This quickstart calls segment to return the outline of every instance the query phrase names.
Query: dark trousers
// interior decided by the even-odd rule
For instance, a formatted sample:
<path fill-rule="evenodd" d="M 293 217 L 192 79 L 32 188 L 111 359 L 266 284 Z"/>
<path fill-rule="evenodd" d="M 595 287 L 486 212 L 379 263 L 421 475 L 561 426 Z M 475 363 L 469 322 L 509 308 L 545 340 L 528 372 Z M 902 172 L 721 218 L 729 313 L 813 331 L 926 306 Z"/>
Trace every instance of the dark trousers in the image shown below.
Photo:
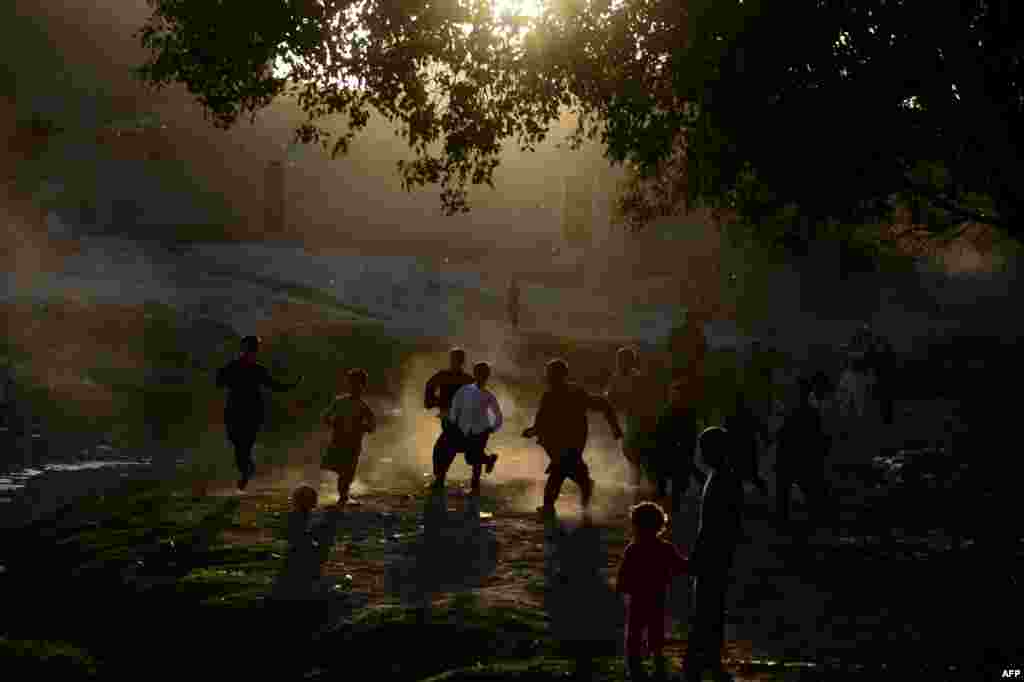
<path fill-rule="evenodd" d="M 463 434 L 457 426 L 446 419 L 442 419 L 442 431 L 435 444 L 433 452 L 433 462 L 435 482 L 443 484 L 446 479 L 447 474 L 458 453 L 464 453 L 467 464 L 473 468 L 473 485 L 478 487 L 482 468 L 485 461 L 485 452 L 489 438 L 489 433 L 478 434 L 467 436 Z"/>
<path fill-rule="evenodd" d="M 255 468 L 252 456 L 252 451 L 258 434 L 262 426 L 262 422 L 251 420 L 246 421 L 235 419 L 226 419 L 227 436 L 233 447 L 235 452 L 236 465 L 242 477 L 251 477 L 254 472 Z"/>
<path fill-rule="evenodd" d="M 441 425 L 442 430 L 433 448 L 433 465 L 435 482 L 443 484 L 446 478 L 448 471 L 457 453 L 464 450 L 463 437 L 457 426 L 449 422 L 446 418 L 441 418 Z"/>
<path fill-rule="evenodd" d="M 549 475 L 544 490 L 544 505 L 549 508 L 553 507 L 567 478 L 573 481 L 580 487 L 583 507 L 588 509 L 593 491 L 593 483 L 589 473 L 589 469 L 582 458 L 583 448 L 570 448 L 559 453 L 549 452 L 548 454 L 552 461 L 548 471 Z"/>
<path fill-rule="evenodd" d="M 700 674 L 707 669 L 716 673 L 721 671 L 721 656 L 725 638 L 725 612 L 726 598 L 729 584 L 728 567 L 723 567 L 722 571 L 716 571 L 696 576 L 691 580 L 693 599 L 691 624 L 684 666 L 687 679 L 700 679 Z"/>
<path fill-rule="evenodd" d="M 666 620 L 666 613 L 663 595 L 660 601 L 650 600 L 637 600 L 634 596 L 627 614 L 625 649 L 627 658 L 639 657 L 647 653 L 653 656 L 662 656 L 664 647 Z M 646 649 L 643 647 L 646 639 Z"/>
<path fill-rule="evenodd" d="M 805 495 L 814 515 L 819 521 L 831 519 L 831 512 L 829 488 L 825 478 L 823 467 L 819 465 L 796 470 L 785 468 L 777 471 L 776 483 L 777 487 L 776 493 L 777 509 L 780 520 L 788 522 L 790 518 L 790 505 L 792 486 L 797 485 Z"/>

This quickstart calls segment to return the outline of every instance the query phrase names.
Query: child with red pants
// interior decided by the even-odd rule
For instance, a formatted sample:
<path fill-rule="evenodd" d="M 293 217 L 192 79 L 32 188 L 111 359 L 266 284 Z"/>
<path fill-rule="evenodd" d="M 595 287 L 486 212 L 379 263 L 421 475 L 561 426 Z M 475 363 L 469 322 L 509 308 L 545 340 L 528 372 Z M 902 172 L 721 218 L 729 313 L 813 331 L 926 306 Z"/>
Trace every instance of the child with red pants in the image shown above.
<path fill-rule="evenodd" d="M 651 502 L 643 502 L 631 508 L 631 519 L 634 530 L 634 539 L 626 548 L 617 579 L 617 592 L 626 595 L 626 657 L 630 678 L 635 682 L 644 678 L 642 663 L 642 639 L 646 632 L 647 651 L 655 657 L 655 668 L 659 679 L 666 679 L 666 662 L 663 652 L 665 636 L 666 594 L 672 578 L 688 573 L 688 561 L 672 543 L 659 537 L 668 520 L 661 506 Z"/>

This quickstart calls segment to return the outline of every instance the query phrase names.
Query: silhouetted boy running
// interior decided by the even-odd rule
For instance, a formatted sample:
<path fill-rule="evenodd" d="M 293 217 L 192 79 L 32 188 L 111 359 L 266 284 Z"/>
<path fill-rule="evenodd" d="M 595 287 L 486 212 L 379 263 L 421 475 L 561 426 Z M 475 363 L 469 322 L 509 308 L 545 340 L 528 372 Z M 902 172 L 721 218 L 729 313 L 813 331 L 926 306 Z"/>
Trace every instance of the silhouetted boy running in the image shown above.
<path fill-rule="evenodd" d="M 257 436 L 265 421 L 264 405 L 261 387 L 268 387 L 275 391 L 286 391 L 301 385 L 302 377 L 292 384 L 279 382 L 273 379 L 265 366 L 256 362 L 261 340 L 255 336 L 248 336 L 242 339 L 240 356 L 227 365 L 219 369 L 216 376 L 216 386 L 228 389 L 224 418 L 228 438 L 235 450 L 236 463 L 240 473 L 238 488 L 243 491 L 255 473 L 255 467 L 252 458 L 252 450 Z"/>
<path fill-rule="evenodd" d="M 466 352 L 460 348 L 450 350 L 450 368 L 435 373 L 428 381 L 426 385 L 424 403 L 425 409 L 439 408 L 439 416 L 441 424 L 441 432 L 434 446 L 433 453 L 433 467 L 434 479 L 433 486 L 437 489 L 443 488 L 448 471 L 456 455 L 464 449 L 460 432 L 450 421 L 448 417 L 455 393 L 463 386 L 473 383 L 474 378 L 464 371 Z"/>
<path fill-rule="evenodd" d="M 704 670 L 711 670 L 716 681 L 725 682 L 734 679 L 722 669 L 721 656 L 724 640 L 725 604 L 735 552 L 742 536 L 742 513 L 743 495 L 742 484 L 732 464 L 731 451 L 735 443 L 726 430 L 720 427 L 709 427 L 702 432 L 699 441 L 702 459 L 711 472 L 705 484 L 702 496 L 697 537 L 690 558 L 690 572 L 693 582 L 693 604 L 692 621 L 684 666 L 687 682 L 699 682 Z"/>
<path fill-rule="evenodd" d="M 590 394 L 581 387 L 568 382 L 568 364 L 560 359 L 549 362 L 546 369 L 546 377 L 549 388 L 543 395 L 533 426 L 523 431 L 523 437 L 530 438 L 536 436 L 551 460 L 548 479 L 545 486 L 543 506 L 537 509 L 545 517 L 553 516 L 556 501 L 566 478 L 573 480 L 581 489 L 584 514 L 589 516 L 589 507 L 593 489 L 593 482 L 583 456 L 588 434 L 588 423 L 587 412 L 591 410 L 601 411 L 605 416 L 616 440 L 621 439 L 623 435 L 612 406 L 605 398 Z"/>
<path fill-rule="evenodd" d="M 376 419 L 371 409 L 362 398 L 368 379 L 367 371 L 360 369 L 352 369 L 348 373 L 349 394 L 337 396 L 324 413 L 323 418 L 324 423 L 332 428 L 331 439 L 325 451 L 321 466 L 337 474 L 338 505 L 343 506 L 350 501 L 349 492 L 355 477 L 362 448 L 363 435 L 374 431 L 376 427 Z"/>

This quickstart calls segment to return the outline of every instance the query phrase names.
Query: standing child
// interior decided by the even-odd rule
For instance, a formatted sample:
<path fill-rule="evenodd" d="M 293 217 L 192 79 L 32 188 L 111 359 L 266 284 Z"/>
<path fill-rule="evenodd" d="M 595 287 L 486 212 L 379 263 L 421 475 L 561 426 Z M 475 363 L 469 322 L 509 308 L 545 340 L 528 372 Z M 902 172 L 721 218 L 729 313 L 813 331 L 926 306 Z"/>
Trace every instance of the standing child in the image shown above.
<path fill-rule="evenodd" d="M 829 439 L 824 430 L 820 413 L 811 403 L 812 385 L 808 380 L 800 380 L 799 404 L 786 417 L 778 435 L 778 445 L 776 457 L 776 498 L 779 521 L 785 524 L 789 522 L 791 489 L 794 484 L 798 485 L 810 504 L 819 521 L 824 520 L 822 515 L 830 516 L 830 497 L 825 474 L 825 460 L 829 447 Z"/>
<path fill-rule="evenodd" d="M 736 548 L 742 536 L 742 515 L 743 493 L 741 481 L 734 468 L 731 453 L 735 443 L 724 428 L 712 426 L 702 432 L 699 441 L 703 461 L 711 471 L 705 484 L 702 496 L 697 537 L 690 557 L 694 607 L 685 664 L 687 682 L 699 682 L 704 670 L 710 669 L 716 681 L 727 682 L 733 679 L 721 667 L 721 654 L 724 643 L 725 603 Z"/>
<path fill-rule="evenodd" d="M 325 451 L 322 463 L 322 468 L 336 473 L 339 498 L 338 505 L 343 507 L 349 500 L 349 491 L 355 476 L 362 447 L 363 435 L 375 431 L 375 415 L 362 398 L 368 379 L 367 373 L 361 369 L 352 369 L 348 373 L 349 394 L 337 396 L 323 416 L 324 423 L 332 428 L 331 439 Z"/>
<path fill-rule="evenodd" d="M 740 390 L 736 395 L 733 412 L 725 419 L 724 428 L 734 437 L 736 450 L 735 455 L 738 472 L 742 480 L 751 482 L 763 495 L 768 495 L 768 487 L 759 470 L 759 450 L 758 433 L 760 429 L 760 424 L 757 416 L 751 408 L 744 392 Z"/>
<path fill-rule="evenodd" d="M 453 397 L 449 418 L 454 426 L 459 429 L 461 441 L 465 448 L 465 460 L 472 468 L 471 492 L 474 496 L 479 495 L 482 469 L 486 463 L 488 473 L 492 472 L 498 455 L 489 455 L 485 452 L 490 435 L 502 427 L 503 417 L 496 397 L 486 388 L 491 372 L 490 364 L 483 362 L 475 363 L 473 370 L 474 383 L 462 386 Z"/>
<path fill-rule="evenodd" d="M 688 392 L 689 382 L 683 379 L 673 383 L 670 390 L 670 403 L 658 418 L 655 435 L 658 445 L 656 458 L 652 463 L 652 472 L 657 482 L 658 497 L 664 498 L 669 480 L 672 486 L 672 515 L 681 510 L 683 493 L 688 489 L 691 476 L 702 486 L 706 478 L 694 463 L 697 434 L 697 414 L 693 396 Z"/>
<path fill-rule="evenodd" d="M 627 546 L 618 573 L 616 590 L 627 597 L 626 656 L 630 679 L 636 682 L 644 677 L 642 666 L 642 641 L 646 633 L 647 651 L 654 657 L 657 676 L 663 680 L 666 675 L 666 661 L 663 654 L 666 620 L 666 595 L 672 579 L 688 572 L 688 561 L 672 543 L 659 537 L 668 520 L 661 507 L 651 502 L 643 502 L 631 508 L 631 519 L 634 531 L 633 541 Z"/>

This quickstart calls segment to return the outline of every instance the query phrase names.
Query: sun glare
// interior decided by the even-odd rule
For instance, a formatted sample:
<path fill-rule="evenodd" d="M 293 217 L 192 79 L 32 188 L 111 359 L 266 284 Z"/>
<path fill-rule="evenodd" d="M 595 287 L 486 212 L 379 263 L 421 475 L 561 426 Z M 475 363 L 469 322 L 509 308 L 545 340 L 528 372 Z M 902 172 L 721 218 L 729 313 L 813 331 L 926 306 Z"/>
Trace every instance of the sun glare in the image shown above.
<path fill-rule="evenodd" d="M 539 16 L 543 7 L 543 0 L 495 0 L 492 6 L 496 15 L 501 16 L 517 16 L 535 18 Z"/>

